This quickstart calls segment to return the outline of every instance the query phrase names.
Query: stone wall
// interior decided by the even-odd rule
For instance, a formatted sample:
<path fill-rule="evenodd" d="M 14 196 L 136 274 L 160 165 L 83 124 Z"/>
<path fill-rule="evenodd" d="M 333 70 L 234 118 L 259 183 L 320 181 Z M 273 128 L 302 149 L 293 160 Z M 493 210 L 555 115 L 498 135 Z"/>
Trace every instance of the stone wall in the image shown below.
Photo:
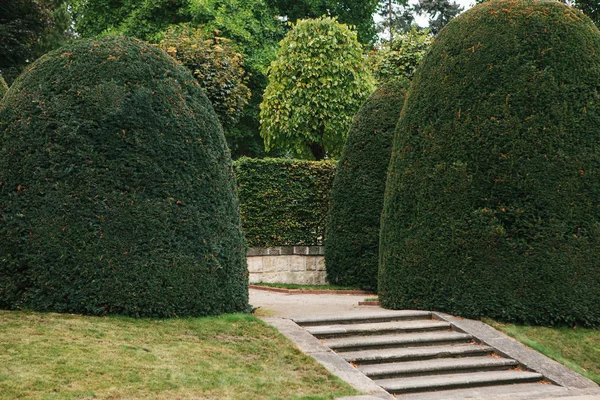
<path fill-rule="evenodd" d="M 248 248 L 247 258 L 250 283 L 282 283 L 324 285 L 327 283 L 323 252 L 324 250 L 322 246 L 295 246 L 291 247 Z"/>

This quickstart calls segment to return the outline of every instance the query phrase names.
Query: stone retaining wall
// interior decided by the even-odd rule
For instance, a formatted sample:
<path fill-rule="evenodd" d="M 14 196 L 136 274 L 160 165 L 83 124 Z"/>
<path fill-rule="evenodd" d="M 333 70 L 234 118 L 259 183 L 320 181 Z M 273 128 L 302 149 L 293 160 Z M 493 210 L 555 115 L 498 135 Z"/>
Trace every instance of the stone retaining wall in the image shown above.
<path fill-rule="evenodd" d="M 323 285 L 327 284 L 323 252 L 324 250 L 322 246 L 292 246 L 288 247 L 248 248 L 247 259 L 250 283 L 279 283 Z"/>

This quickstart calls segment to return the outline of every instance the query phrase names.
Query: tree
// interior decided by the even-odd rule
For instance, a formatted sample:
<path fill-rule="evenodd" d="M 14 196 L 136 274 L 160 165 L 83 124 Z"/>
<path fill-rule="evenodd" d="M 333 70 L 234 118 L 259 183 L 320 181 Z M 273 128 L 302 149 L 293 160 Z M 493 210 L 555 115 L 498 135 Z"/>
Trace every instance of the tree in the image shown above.
<path fill-rule="evenodd" d="M 573 0 L 571 5 L 572 5 L 580 9 L 593 20 L 596 25 L 600 27 L 600 2 L 597 0 Z M 567 4 L 571 4 L 568 1 Z"/>
<path fill-rule="evenodd" d="M 261 133 L 267 150 L 277 148 L 304 157 L 311 155 L 318 161 L 327 156 L 336 156 L 342 149 L 352 118 L 362 103 L 372 91 L 374 84 L 366 65 L 361 46 L 356 37 L 356 33 L 346 26 L 329 17 L 298 21 L 282 41 L 276 59 L 269 68 L 269 83 L 266 89 L 261 107 Z"/>
<path fill-rule="evenodd" d="M 370 57 L 374 76 L 380 84 L 401 78 L 412 79 L 414 73 L 427 51 L 431 45 L 433 38 L 427 31 L 418 30 L 413 27 L 409 32 L 395 35 L 392 40 L 383 43 Z"/>
<path fill-rule="evenodd" d="M 9 84 L 19 75 L 23 68 L 43 54 L 61 45 L 72 37 L 70 15 L 67 10 L 67 6 L 64 0 L 13 0 L 0 2 L 0 55 L 0 70 Z"/>
<path fill-rule="evenodd" d="M 600 325 L 600 206 L 600 156 L 597 149 L 600 141 L 600 30 L 579 11 L 555 1 L 521 0 L 495 0 L 476 6 L 453 20 L 439 34 L 413 78 L 396 130 L 381 221 L 379 279 L 379 297 L 385 308 L 435 309 L 469 318 L 483 317 L 544 325 Z"/>
<path fill-rule="evenodd" d="M 373 16 L 377 8 L 378 0 L 268 0 L 287 21 L 294 23 L 299 20 L 304 19 L 311 19 L 318 18 L 322 16 L 336 17 L 339 22 L 354 26 L 358 33 L 358 40 L 362 43 L 368 44 L 374 42 L 376 38 L 376 30 L 374 25 Z"/>
<path fill-rule="evenodd" d="M 463 9 L 455 1 L 445 0 L 419 0 L 414 9 L 417 14 L 427 14 L 429 17 L 429 28 L 435 36 L 450 20 L 458 15 Z"/>
<path fill-rule="evenodd" d="M 208 36 L 203 30 L 191 28 L 188 24 L 169 27 L 159 45 L 162 50 L 176 59 L 185 67 L 191 71 L 211 102 L 225 131 L 232 128 L 239 119 L 250 97 L 250 91 L 246 85 L 247 77 L 243 67 L 243 55 L 234 50 L 229 39 L 218 36 L 214 33 Z"/>
<path fill-rule="evenodd" d="M 382 0 L 379 5 L 378 14 L 383 19 L 377 25 L 377 31 L 381 34 L 387 34 L 388 41 L 393 41 L 395 32 L 409 32 L 414 22 L 413 8 L 408 6 L 408 0 Z"/>
<path fill-rule="evenodd" d="M 112 314 L 151 317 L 197 316 L 246 311 L 248 306 L 248 281 L 244 243 L 232 163 L 219 122 L 211 105 L 191 73 L 162 51 L 141 41 L 121 36 L 75 41 L 40 58 L 15 82 L 0 104 L 0 300 L 0 308 L 22 307 L 41 311 L 72 312 L 97 315 Z"/>
<path fill-rule="evenodd" d="M 338 166 L 331 190 L 331 201 L 325 235 L 325 259 L 328 281 L 332 284 L 347 286 L 355 286 L 368 290 L 377 290 L 377 284 L 380 217 L 382 209 L 386 180 L 394 133 L 403 104 L 409 81 L 405 79 L 387 83 L 376 90 L 362 106 L 354 118 Z"/>
<path fill-rule="evenodd" d="M 50 10 L 44 7 L 43 4 L 35 0 L 13 0 L 0 2 L 0 36 L 2 39 L 0 42 L 0 71 L 7 80 L 9 84 L 14 80 L 24 66 L 35 59 L 35 47 L 50 23 Z"/>

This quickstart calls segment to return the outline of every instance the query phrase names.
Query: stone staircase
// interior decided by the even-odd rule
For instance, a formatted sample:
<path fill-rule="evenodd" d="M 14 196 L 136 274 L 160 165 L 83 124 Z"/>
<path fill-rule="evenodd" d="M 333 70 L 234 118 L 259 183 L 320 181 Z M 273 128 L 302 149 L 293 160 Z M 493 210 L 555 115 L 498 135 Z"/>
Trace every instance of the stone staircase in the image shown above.
<path fill-rule="evenodd" d="M 525 370 L 517 361 L 498 354 L 494 348 L 480 343 L 471 335 L 457 330 L 451 323 L 433 318 L 432 313 L 423 311 L 398 311 L 366 316 L 316 317 L 294 319 L 295 322 L 388 392 L 394 394 L 423 393 L 443 390 L 488 387 L 492 390 L 505 385 L 513 385 L 517 391 L 519 385 L 528 390 L 532 383 L 549 383 L 537 372 Z"/>

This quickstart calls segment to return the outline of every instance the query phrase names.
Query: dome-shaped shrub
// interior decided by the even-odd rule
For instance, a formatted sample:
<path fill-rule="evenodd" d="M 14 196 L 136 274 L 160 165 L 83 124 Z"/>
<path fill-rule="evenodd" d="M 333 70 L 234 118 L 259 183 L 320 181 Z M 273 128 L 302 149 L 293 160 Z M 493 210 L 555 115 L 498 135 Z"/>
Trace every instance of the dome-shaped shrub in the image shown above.
<path fill-rule="evenodd" d="M 408 81 L 396 81 L 384 85 L 374 92 L 361 108 L 354 118 L 333 183 L 331 204 L 326 228 L 325 259 L 328 279 L 330 283 L 339 285 L 356 286 L 369 290 L 377 290 L 377 282 L 380 218 L 383 202 L 387 170 L 391 152 L 393 136 L 405 97 Z"/>
<path fill-rule="evenodd" d="M 0 101 L 4 95 L 8 90 L 9 89 L 2 75 L 0 75 Z"/>
<path fill-rule="evenodd" d="M 76 42 L 46 55 L 31 65 L 26 73 L 19 77 L 0 105 L 0 306 L 6 308 L 24 307 L 40 310 L 94 314 L 116 313 L 134 316 L 206 315 L 245 310 L 248 302 L 245 250 L 230 156 L 214 110 L 190 73 L 161 51 L 140 41 L 124 38 L 103 38 Z"/>
<path fill-rule="evenodd" d="M 542 324 L 600 325 L 600 59 L 600 31 L 579 11 L 557 2 L 499 0 L 481 4 L 454 19 L 441 31 L 414 78 L 395 135 L 381 224 L 379 286 L 380 299 L 386 308 L 436 309 L 471 317 L 487 316 L 500 319 Z"/>

